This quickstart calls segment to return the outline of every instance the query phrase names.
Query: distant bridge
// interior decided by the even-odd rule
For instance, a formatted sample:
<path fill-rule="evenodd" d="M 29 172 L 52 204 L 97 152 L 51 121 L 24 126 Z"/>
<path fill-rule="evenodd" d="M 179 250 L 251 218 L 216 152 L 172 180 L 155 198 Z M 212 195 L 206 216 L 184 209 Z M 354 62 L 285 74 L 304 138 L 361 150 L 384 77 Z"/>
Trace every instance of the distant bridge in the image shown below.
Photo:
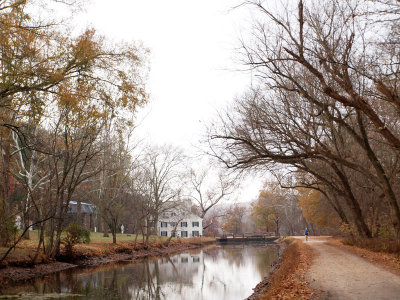
<path fill-rule="evenodd" d="M 221 237 L 217 238 L 217 242 L 222 244 L 231 243 L 242 243 L 260 241 L 268 242 L 272 242 L 278 239 L 279 237 L 280 236 L 275 236 L 269 233 L 265 234 L 253 233 L 246 233 L 244 234 L 234 234 L 224 235 Z"/>

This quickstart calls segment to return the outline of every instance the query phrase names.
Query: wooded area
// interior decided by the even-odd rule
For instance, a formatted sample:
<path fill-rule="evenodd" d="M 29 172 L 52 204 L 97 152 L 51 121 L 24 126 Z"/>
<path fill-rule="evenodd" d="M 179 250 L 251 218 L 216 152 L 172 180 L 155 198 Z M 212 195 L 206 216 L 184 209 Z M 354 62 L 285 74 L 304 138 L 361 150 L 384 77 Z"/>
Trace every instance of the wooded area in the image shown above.
<path fill-rule="evenodd" d="M 399 20 L 400 1 L 381 0 L 371 1 L 344 0 L 340 1 L 288 1 L 285 8 L 277 9 L 272 2 L 254 0 L 243 3 L 252 7 L 255 14 L 251 37 L 242 39 L 242 52 L 243 62 L 254 74 L 253 86 L 221 115 L 219 122 L 209 129 L 209 142 L 212 147 L 212 154 L 229 168 L 241 171 L 272 171 L 282 187 L 299 189 L 300 204 L 310 220 L 326 224 L 333 215 L 340 219 L 339 225 L 347 228 L 347 232 L 358 237 L 384 237 L 398 240 L 400 236 L 399 182 L 400 176 L 399 154 L 400 144 L 399 119 L 400 108 L 399 61 Z"/>
<path fill-rule="evenodd" d="M 33 263 L 41 251 L 51 258 L 58 257 L 72 202 L 76 204 L 76 222 L 82 226 L 82 202 L 88 202 L 97 211 L 96 230 L 112 234 L 114 244 L 122 223 L 129 224 L 135 243 L 140 233 L 146 246 L 151 234 L 156 234 L 160 216 L 168 210 L 175 210 L 180 217 L 193 212 L 205 219 L 203 226 L 209 234 L 257 232 L 293 235 L 301 233 L 307 224 L 311 224 L 313 233 L 343 232 L 354 237 L 400 240 L 400 131 L 399 126 L 400 102 L 399 0 L 287 1 L 286 7 L 278 8 L 268 1 L 252 0 L 243 2 L 254 14 L 252 33 L 241 41 L 241 61 L 254 75 L 251 87 L 219 116 L 219 121 L 210 125 L 207 143 L 213 156 L 229 170 L 219 173 L 208 166 L 191 165 L 182 150 L 170 145 L 149 146 L 135 137 L 135 113 L 150 99 L 145 87 L 149 69 L 149 50 L 138 43 L 115 43 L 98 34 L 93 27 L 79 31 L 66 20 L 54 17 L 50 8 L 33 0 L 0 0 L 0 176 L 0 245 L 7 249 L 0 259 L 0 264 L 20 241 L 29 238 L 30 228 L 38 230 L 39 237 Z M 230 171 L 236 174 L 254 172 L 263 176 L 270 171 L 277 182 L 267 182 L 257 198 L 248 207 L 238 204 L 221 207 L 221 202 L 232 197 L 239 186 L 232 178 Z M 71 0 L 48 0 L 51 4 L 72 12 L 84 3 Z"/>
<path fill-rule="evenodd" d="M 31 257 L 34 263 L 40 250 L 52 258 L 59 256 L 63 230 L 71 220 L 67 220 L 72 201 L 77 201 L 75 220 L 81 224 L 82 202 L 91 202 L 99 217 L 97 229 L 112 234 L 114 244 L 123 218 L 130 218 L 137 236 L 141 232 L 148 244 L 149 235 L 155 233 L 158 216 L 167 208 L 180 204 L 182 152 L 171 146 L 144 146 L 132 137 L 135 126 L 135 112 L 148 101 L 145 85 L 148 71 L 148 50 L 139 44 L 113 43 L 90 28 L 78 34 L 71 34 L 77 31 L 67 20 L 51 16 L 51 5 L 71 13 L 82 4 L 78 1 L 50 1 L 42 5 L 35 1 L 8 0 L 0 2 L 0 43 L 1 55 L 0 107 L 1 111 L 0 142 L 1 151 L 0 224 L 0 244 L 8 249 L 0 259 L 0 263 L 21 240 L 29 238 L 30 228 L 38 229 L 39 237 L 36 254 Z"/>

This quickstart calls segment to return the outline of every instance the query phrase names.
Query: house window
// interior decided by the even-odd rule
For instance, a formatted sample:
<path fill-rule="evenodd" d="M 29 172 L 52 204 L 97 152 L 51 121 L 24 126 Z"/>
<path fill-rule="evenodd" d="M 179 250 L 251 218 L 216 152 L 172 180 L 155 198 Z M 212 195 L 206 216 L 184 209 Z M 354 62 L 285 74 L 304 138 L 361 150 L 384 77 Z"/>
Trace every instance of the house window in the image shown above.
<path fill-rule="evenodd" d="M 171 234 L 172 237 L 176 237 L 176 232 L 174 231 L 172 231 Z"/>
<path fill-rule="evenodd" d="M 168 225 L 168 223 L 166 222 L 159 222 L 161 223 L 161 227 L 167 227 Z"/>
<path fill-rule="evenodd" d="M 192 231 L 192 236 L 194 237 L 198 237 L 199 235 L 199 231 Z"/>
<path fill-rule="evenodd" d="M 181 260 L 182 263 L 188 263 L 188 257 L 182 257 Z"/>
<path fill-rule="evenodd" d="M 167 231 L 161 231 L 161 236 L 167 236 Z"/>
<path fill-rule="evenodd" d="M 188 237 L 188 232 L 186 231 L 181 231 L 181 237 Z"/>
<path fill-rule="evenodd" d="M 175 228 L 176 222 L 170 222 L 170 224 L 173 228 L 174 226 Z"/>
<path fill-rule="evenodd" d="M 192 222 L 192 227 L 199 227 L 199 222 Z"/>
<path fill-rule="evenodd" d="M 195 256 L 194 258 L 193 256 L 193 261 L 194 263 L 199 262 L 200 262 L 200 257 Z"/>
<path fill-rule="evenodd" d="M 181 227 L 187 227 L 188 226 L 187 222 L 181 222 Z"/>

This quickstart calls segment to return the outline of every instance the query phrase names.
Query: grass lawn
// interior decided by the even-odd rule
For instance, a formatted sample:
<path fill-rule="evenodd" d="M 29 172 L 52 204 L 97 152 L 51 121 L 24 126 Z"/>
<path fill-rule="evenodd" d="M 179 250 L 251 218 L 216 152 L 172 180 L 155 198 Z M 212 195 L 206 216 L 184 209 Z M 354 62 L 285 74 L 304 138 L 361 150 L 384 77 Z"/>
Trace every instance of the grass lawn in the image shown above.
<path fill-rule="evenodd" d="M 112 242 L 112 234 L 109 233 L 109 237 L 104 237 L 102 232 L 91 232 L 90 234 L 90 238 L 92 242 Z M 117 242 L 134 241 L 136 235 L 134 234 L 125 234 L 117 233 Z M 163 237 L 154 236 L 150 236 L 150 242 L 157 241 L 165 240 L 165 238 Z M 137 241 L 140 242 L 142 239 L 142 235 L 138 235 L 138 237 Z"/>
<path fill-rule="evenodd" d="M 110 254 L 127 250 L 131 251 L 135 238 L 135 234 L 117 234 L 117 244 L 112 244 L 112 236 L 110 233 L 108 237 L 104 237 L 102 232 L 91 232 L 90 234 L 91 242 L 87 244 L 78 244 L 74 246 L 75 251 L 82 253 L 88 256 L 97 255 Z M 30 231 L 30 240 L 22 240 L 10 253 L 5 260 L 10 261 L 29 261 L 32 256 L 33 256 L 36 249 L 39 237 L 37 229 Z M 172 238 L 170 245 L 185 244 L 201 245 L 204 243 L 215 241 L 215 238 L 201 237 L 203 238 Z M 167 239 L 168 237 L 150 236 L 150 247 L 164 247 L 163 244 Z M 138 235 L 136 249 L 139 249 L 143 247 L 142 240 L 142 235 Z M 0 255 L 4 254 L 9 249 L 5 247 L 0 247 Z M 44 255 L 42 259 L 46 259 Z"/>
<path fill-rule="evenodd" d="M 39 233 L 37 230 L 33 230 L 29 232 L 30 234 L 30 239 L 28 240 L 22 240 L 19 244 L 19 246 L 30 246 L 37 245 L 37 244 L 39 237 Z M 112 242 L 112 235 L 113 234 L 109 233 L 109 237 L 104 237 L 102 232 L 90 232 L 90 236 L 91 242 Z M 117 233 L 117 242 L 121 242 L 134 241 L 135 239 L 135 234 L 125 234 Z M 165 237 L 151 236 L 150 237 L 150 242 L 158 241 L 162 241 L 165 240 Z M 142 239 L 142 235 L 139 234 L 137 240 L 139 243 Z"/>

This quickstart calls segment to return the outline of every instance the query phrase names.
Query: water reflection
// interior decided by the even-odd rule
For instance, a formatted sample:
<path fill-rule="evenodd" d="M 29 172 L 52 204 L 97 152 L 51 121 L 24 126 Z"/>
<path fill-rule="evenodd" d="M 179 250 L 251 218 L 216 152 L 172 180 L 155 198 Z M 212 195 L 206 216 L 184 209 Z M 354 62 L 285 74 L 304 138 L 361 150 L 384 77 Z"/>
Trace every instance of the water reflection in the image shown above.
<path fill-rule="evenodd" d="M 171 257 L 167 256 L 159 259 L 146 259 L 139 263 L 129 263 L 108 265 L 103 268 L 74 270 L 58 273 L 45 279 L 37 280 L 33 284 L 11 288 L 7 290 L 0 290 L 1 294 L 15 294 L 23 292 L 25 299 L 31 298 L 31 294 L 44 300 L 47 295 L 58 293 L 63 295 L 70 294 L 65 299 L 174 299 L 244 299 L 252 293 L 252 289 L 269 271 L 270 266 L 277 258 L 279 248 L 275 245 L 231 245 L 210 247 L 195 251 L 188 251 Z"/>

